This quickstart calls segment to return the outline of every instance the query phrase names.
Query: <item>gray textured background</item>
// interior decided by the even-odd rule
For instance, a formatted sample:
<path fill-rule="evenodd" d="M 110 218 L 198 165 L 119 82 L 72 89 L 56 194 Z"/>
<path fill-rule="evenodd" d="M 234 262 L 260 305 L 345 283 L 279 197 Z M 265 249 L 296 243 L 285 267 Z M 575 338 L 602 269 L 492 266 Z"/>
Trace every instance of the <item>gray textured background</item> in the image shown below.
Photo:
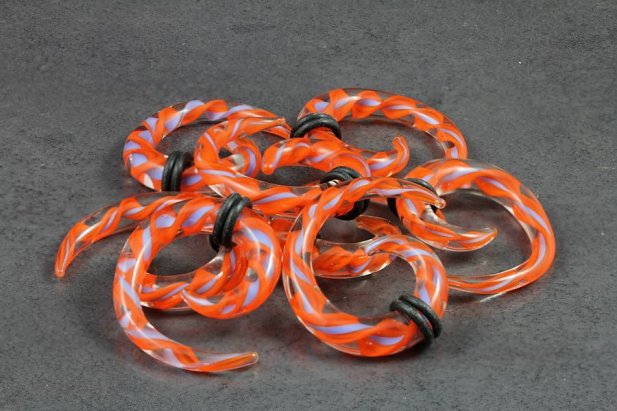
<path fill-rule="evenodd" d="M 596 1 L 541 1 L 518 5 L 511 1 L 411 2 L 131 2 L 3 2 L 0 6 L 0 172 L 4 187 L 0 209 L 1 273 L 0 407 L 7 409 L 162 408 L 170 409 L 413 408 L 551 409 L 614 408 L 617 363 L 616 206 L 616 2 Z M 491 300 L 453 294 L 445 318 L 445 332 L 433 347 L 379 360 L 356 359 L 331 350 L 312 337 L 296 321 L 280 288 L 262 308 L 246 318 L 223 322 L 190 315 L 151 315 L 155 324 L 179 340 L 219 350 L 259 349 L 261 363 L 245 371 L 213 376 L 186 373 L 157 364 L 130 344 L 114 319 L 110 288 L 117 254 L 126 236 L 106 240 L 78 258 L 64 282 L 52 277 L 54 253 L 67 228 L 87 212 L 129 194 L 146 191 L 129 178 L 120 161 L 124 136 L 148 115 L 168 104 L 194 98 L 223 98 L 258 105 L 291 118 L 309 97 L 342 86 L 373 87 L 413 96 L 447 113 L 460 127 L 469 141 L 470 157 L 492 162 L 514 173 L 538 195 L 551 219 L 558 239 L 557 258 L 550 273 L 527 289 Z M 443 256 L 449 270 L 470 273 L 505 268 L 521 261 L 528 250 L 521 232 L 500 208 L 460 195 L 450 199 L 451 220 L 468 225 L 495 224 L 504 231 L 494 244 L 472 255 Z M 401 263 L 370 279 L 343 283 L 322 282 L 329 296 L 342 306 L 360 312 L 380 312 L 394 296 L 410 286 L 410 271 Z M 160 273 L 192 268 L 205 260 L 202 237 L 166 249 L 156 266 Z M 345 127 L 349 142 L 384 149 L 392 129 Z M 430 157 L 430 145 L 420 136 L 410 136 L 415 164 Z M 347 238 L 359 235 L 343 227 L 329 230 Z"/>

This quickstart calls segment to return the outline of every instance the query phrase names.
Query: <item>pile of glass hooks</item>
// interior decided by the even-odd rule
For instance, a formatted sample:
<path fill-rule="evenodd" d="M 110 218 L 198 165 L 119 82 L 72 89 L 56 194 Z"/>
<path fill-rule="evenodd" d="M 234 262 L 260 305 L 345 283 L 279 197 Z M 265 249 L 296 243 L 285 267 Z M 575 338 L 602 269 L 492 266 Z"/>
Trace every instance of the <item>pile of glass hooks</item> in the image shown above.
<path fill-rule="evenodd" d="M 335 89 L 306 102 L 292 128 L 282 117 L 261 108 L 218 100 L 194 100 L 164 108 L 141 123 L 126 139 L 123 152 L 124 163 L 131 176 L 154 192 L 130 197 L 91 213 L 72 227 L 59 247 L 55 268 L 56 277 L 64 277 L 69 264 L 91 244 L 122 231 L 132 231 L 118 258 L 113 286 L 114 309 L 121 328 L 137 347 L 168 366 L 199 372 L 217 372 L 249 366 L 257 362 L 257 352 L 221 353 L 185 345 L 163 334 L 148 321 L 144 308 L 173 311 L 191 310 L 209 318 L 228 319 L 246 315 L 260 307 L 272 293 L 281 276 L 290 307 L 304 327 L 325 344 L 345 353 L 369 357 L 394 355 L 421 342 L 429 344 L 440 335 L 449 289 L 478 294 L 499 294 L 531 284 L 547 271 L 555 256 L 555 237 L 548 218 L 536 196 L 514 176 L 490 163 L 467 159 L 467 144 L 459 128 L 441 112 L 409 97 L 368 89 Z M 505 271 L 464 276 L 448 273 L 433 249 L 457 252 L 479 250 L 497 237 L 496 228 L 467 229 L 448 223 L 442 211 L 447 207 L 441 196 L 468 189 L 503 206 L 524 229 L 532 249 L 526 261 Z M 317 283 L 317 277 L 341 280 L 375 274 L 398 258 L 407 261 L 415 275 L 415 290 L 403 291 L 380 316 L 363 317 L 341 310 L 328 300 Z M 405 175 L 400 175 L 410 161 L 410 149 L 404 136 L 393 137 L 390 150 L 370 151 L 345 142 L 339 124 L 346 121 L 389 122 L 422 132 L 433 138 L 443 151 L 442 157 L 417 166 Z M 160 276 L 147 272 L 158 253 L 177 238 L 208 233 L 210 246 L 218 253 L 211 261 L 191 272 Z M 204 120 L 211 124 L 195 144 L 194 152 L 175 151 L 168 155 L 156 150 L 160 142 L 176 129 Z M 301 186 L 276 185 L 257 178 L 286 166 L 306 166 L 324 172 L 322 180 Z M 372 238 L 354 243 L 327 241 L 317 234 L 329 218 L 353 220 L 358 228 L 369 232 Z M 391 208 L 393 221 L 364 214 L 370 202 Z M 261 152 L 254 140 L 266 132 L 277 140 Z M 408 231 L 404 234 L 394 220 Z"/>

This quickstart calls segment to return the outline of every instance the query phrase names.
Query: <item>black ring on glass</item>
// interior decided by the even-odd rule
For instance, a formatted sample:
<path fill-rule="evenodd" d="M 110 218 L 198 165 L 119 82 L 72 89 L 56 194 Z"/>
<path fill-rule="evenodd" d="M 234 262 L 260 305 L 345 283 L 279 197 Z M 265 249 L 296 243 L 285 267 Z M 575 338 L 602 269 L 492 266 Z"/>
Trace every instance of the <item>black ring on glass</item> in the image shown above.
<path fill-rule="evenodd" d="M 219 251 L 221 245 L 226 248 L 230 248 L 234 245 L 232 240 L 233 230 L 240 214 L 245 207 L 251 207 L 251 201 L 246 197 L 244 197 L 236 193 L 233 193 L 224 200 L 220 208 L 215 221 L 212 234 L 210 235 L 209 240 L 211 246 L 215 251 Z"/>
<path fill-rule="evenodd" d="M 404 302 L 410 305 L 420 312 L 430 322 L 434 337 L 438 338 L 441 333 L 442 329 L 442 325 L 441 320 L 437 315 L 431 306 L 419 298 L 411 294 L 407 293 L 400 296 L 399 300 Z"/>
<path fill-rule="evenodd" d="M 424 343 L 428 346 L 434 341 L 434 335 L 429 320 L 420 313 L 417 309 L 401 300 L 394 300 L 390 306 L 390 310 L 397 311 L 409 322 L 414 322 L 422 334 Z"/>
<path fill-rule="evenodd" d="M 342 133 L 338 122 L 331 116 L 324 113 L 311 113 L 299 119 L 291 131 L 290 136 L 292 138 L 297 138 L 305 136 L 307 133 L 316 128 L 324 127 L 330 129 L 337 138 L 342 139 Z"/>
<path fill-rule="evenodd" d="M 174 151 L 168 156 L 162 173 L 161 182 L 161 191 L 174 191 L 176 192 L 181 190 L 182 177 L 183 171 L 193 164 L 193 157 L 191 153 L 180 151 Z"/>

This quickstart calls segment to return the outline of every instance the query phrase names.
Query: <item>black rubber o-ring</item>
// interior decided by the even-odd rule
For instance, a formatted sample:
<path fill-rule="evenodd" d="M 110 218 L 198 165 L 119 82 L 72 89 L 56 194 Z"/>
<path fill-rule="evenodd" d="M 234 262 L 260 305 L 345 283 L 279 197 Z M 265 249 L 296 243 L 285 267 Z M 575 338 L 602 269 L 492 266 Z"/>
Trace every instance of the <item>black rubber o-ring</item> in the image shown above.
<path fill-rule="evenodd" d="M 429 320 L 413 307 L 400 300 L 394 300 L 390 306 L 390 310 L 399 312 L 408 322 L 413 321 L 421 332 L 423 336 L 423 341 L 427 346 L 433 343 L 434 337 Z"/>
<path fill-rule="evenodd" d="M 213 249 L 218 252 L 220 247 L 222 234 L 225 223 L 229 210 L 234 203 L 239 200 L 241 196 L 237 193 L 233 193 L 225 199 L 222 204 L 219 210 L 214 224 L 212 233 L 209 239 L 210 244 Z"/>
<path fill-rule="evenodd" d="M 410 305 L 420 312 L 430 322 L 433 334 L 435 338 L 438 338 L 441 333 L 442 329 L 442 325 L 441 320 L 437 315 L 431 306 L 419 298 L 414 296 L 410 294 L 404 294 L 399 297 L 399 300 L 404 302 Z"/>
<path fill-rule="evenodd" d="M 232 248 L 234 245 L 233 240 L 232 242 L 233 231 L 236 224 L 239 216 L 243 209 L 247 207 L 250 208 L 252 205 L 251 201 L 246 197 L 241 196 L 239 200 L 233 203 L 229 211 L 226 219 L 221 237 L 221 244 L 226 248 Z"/>
<path fill-rule="evenodd" d="M 184 170 L 193 164 L 193 157 L 191 153 L 179 151 L 173 151 L 168 157 L 164 166 L 161 179 L 161 187 L 162 191 L 181 191 L 182 175 Z"/>
<path fill-rule="evenodd" d="M 333 117 L 323 113 L 311 113 L 299 119 L 291 131 L 290 136 L 292 138 L 297 138 L 302 137 L 315 128 L 324 127 L 330 129 L 337 138 L 342 139 L 342 133 L 339 124 Z"/>
<path fill-rule="evenodd" d="M 246 206 L 251 207 L 251 200 L 236 193 L 233 193 L 226 198 L 220 208 L 214 224 L 213 231 L 209 238 L 210 245 L 214 250 L 218 252 L 221 245 L 227 248 L 231 248 L 233 245 L 232 237 L 234 227 L 241 212 Z"/>

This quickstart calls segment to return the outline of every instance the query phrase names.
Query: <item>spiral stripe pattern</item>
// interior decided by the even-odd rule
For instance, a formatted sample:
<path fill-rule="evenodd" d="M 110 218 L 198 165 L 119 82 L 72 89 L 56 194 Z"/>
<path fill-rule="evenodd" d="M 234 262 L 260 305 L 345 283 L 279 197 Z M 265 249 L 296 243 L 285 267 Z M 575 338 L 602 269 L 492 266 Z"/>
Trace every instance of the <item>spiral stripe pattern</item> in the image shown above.
<path fill-rule="evenodd" d="M 373 239 L 355 243 L 342 243 L 316 239 L 313 257 L 313 266 L 316 277 L 340 279 L 354 278 L 378 272 L 393 262 L 396 257 L 389 253 L 373 253 L 369 255 L 366 251 L 366 245 Z M 361 215 L 354 220 L 358 228 L 369 232 L 376 238 L 388 235 L 401 234 L 400 229 L 385 219 L 372 216 Z"/>
<path fill-rule="evenodd" d="M 191 235 L 204 231 L 211 231 L 221 203 L 217 198 L 199 197 L 186 203 L 177 211 L 172 207 L 160 210 L 151 216 L 148 224 L 141 225 L 131 234 L 118 260 L 114 282 L 114 308 L 121 326 L 131 341 L 149 355 L 166 364 L 191 371 L 206 372 L 223 371 L 250 365 L 256 362 L 257 354 L 253 352 L 244 353 L 220 354 L 195 349 L 175 341 L 164 335 L 148 322 L 142 307 L 140 297 L 147 268 L 160 250 L 180 235 Z M 234 285 L 214 295 L 203 290 L 209 279 L 197 275 L 181 294 L 186 303 L 201 314 L 218 318 L 231 318 L 248 313 L 259 307 L 271 293 L 280 275 L 281 253 L 275 234 L 266 222 L 249 210 L 243 210 L 234 229 L 233 239 L 237 257 L 244 259 L 244 271 L 223 273 L 228 278 L 226 283 Z"/>
<path fill-rule="evenodd" d="M 527 285 L 541 277 L 551 266 L 555 253 L 555 236 L 549 220 L 541 204 L 532 192 L 513 176 L 500 168 L 480 161 L 457 159 L 431 161 L 413 170 L 408 177 L 422 178 L 434 186 L 441 196 L 461 190 L 470 190 L 499 203 L 514 217 L 524 230 L 531 244 L 531 254 L 527 260 L 518 266 L 497 273 L 468 276 L 449 275 L 448 280 L 451 288 L 478 294 L 495 294 L 513 290 Z M 418 218 L 418 214 L 408 213 L 409 207 L 399 207 L 404 225 L 421 239 L 434 246 L 439 246 L 442 238 L 431 241 L 427 234 L 436 226 Z M 402 200 L 416 209 L 425 210 L 424 204 L 413 200 Z"/>
<path fill-rule="evenodd" d="M 111 235 L 135 228 L 136 224 L 150 216 L 156 210 L 180 202 L 186 201 L 198 195 L 193 193 L 183 193 L 179 195 L 170 195 L 170 193 L 150 193 L 126 198 L 116 204 L 106 206 L 90 214 L 82 219 L 71 228 L 62 241 L 58 251 L 55 266 L 55 273 L 57 277 L 63 277 L 69 265 L 81 252 L 94 243 Z"/>
<path fill-rule="evenodd" d="M 327 130 L 317 129 L 310 132 L 307 137 L 285 140 L 268 147 L 263 156 L 262 171 L 266 174 L 270 174 L 280 167 L 294 165 L 302 165 L 324 171 L 328 171 L 339 166 L 349 167 L 357 171 L 363 176 L 390 176 L 402 170 L 408 163 L 410 156 L 410 151 L 406 140 L 399 136 L 393 139 L 393 149 L 385 151 L 375 152 L 357 148 L 349 145 L 337 138 Z"/>
<path fill-rule="evenodd" d="M 58 249 L 55 265 L 55 273 L 57 277 L 64 277 L 71 262 L 81 253 L 94 243 L 115 234 L 135 229 L 141 222 L 151 217 L 154 212 L 173 206 L 185 203 L 200 196 L 214 196 L 215 192 L 185 192 L 174 195 L 162 192 L 153 192 L 127 198 L 118 203 L 103 207 L 78 222 L 67 234 Z M 181 293 L 197 275 L 207 280 L 208 292 L 217 293 L 225 283 L 222 276 L 207 275 L 216 271 L 222 265 L 230 265 L 226 271 L 243 270 L 239 265 L 242 260 L 237 258 L 233 249 L 227 253 L 220 251 L 214 259 L 196 270 L 180 274 L 160 276 L 146 273 L 140 297 L 143 305 L 154 309 L 171 310 L 185 310 L 189 308 L 181 297 Z M 320 239 L 316 241 L 314 266 L 318 276 L 332 278 L 352 278 L 376 272 L 388 265 L 394 259 L 387 254 L 366 255 L 361 246 L 366 242 L 352 243 L 341 243 Z M 355 221 L 358 228 L 365 230 L 376 236 L 401 233 L 398 228 L 386 220 L 372 216 L 360 216 Z M 280 244 L 284 245 L 288 230 L 294 222 L 294 217 L 281 215 L 270 217 L 269 223 L 278 235 Z"/>
<path fill-rule="evenodd" d="M 388 312 L 384 315 L 375 317 L 360 317 L 341 311 L 327 299 L 317 284 L 312 265 L 314 240 L 321 226 L 342 207 L 359 200 L 379 196 L 401 196 L 441 207 L 444 202 L 426 188 L 405 181 L 388 178 L 356 179 L 344 185 L 329 188 L 320 196 L 305 207 L 289 233 L 284 252 L 283 271 L 286 294 L 295 313 L 302 324 L 320 340 L 336 349 L 347 353 L 364 356 L 382 356 L 397 353 L 413 345 L 422 339 L 422 334 L 416 325 L 405 320 L 397 313 Z M 406 260 L 415 271 L 417 280 L 414 294 L 432 307 L 438 316 L 443 316 L 447 300 L 447 285 L 444 268 L 439 260 L 428 247 L 414 239 L 403 235 L 386 235 L 369 241 L 364 247 L 367 254 L 379 252 L 392 253 Z"/>
<path fill-rule="evenodd" d="M 266 214 L 271 215 L 288 212 L 297 212 L 306 202 L 320 194 L 322 190 L 320 185 L 292 187 L 267 183 L 239 173 L 220 161 L 219 150 L 231 141 L 286 124 L 283 118 L 272 119 L 256 118 L 246 118 L 226 121 L 213 126 L 204 132 L 198 141 L 194 155 L 195 163 L 200 172 L 199 179 L 192 182 L 191 190 L 197 190 L 207 186 L 223 196 L 227 196 L 235 192 L 251 199 L 254 208 Z"/>
<path fill-rule="evenodd" d="M 340 351 L 354 355 L 374 357 L 392 355 L 439 334 L 450 288 L 477 294 L 496 294 L 514 290 L 539 279 L 551 266 L 555 253 L 555 237 L 549 221 L 538 199 L 515 177 L 492 165 L 467 159 L 467 145 L 458 127 L 442 113 L 414 99 L 386 92 L 363 89 L 335 89 L 309 100 L 297 118 L 313 113 L 326 113 L 338 121 L 381 120 L 401 124 L 432 136 L 442 149 L 445 159 L 431 161 L 409 172 L 407 179 L 423 179 L 436 188 L 436 192 L 412 181 L 389 178 L 404 169 L 409 161 L 409 148 L 404 136 L 393 137 L 391 150 L 377 152 L 355 147 L 336 138 L 331 130 L 322 127 L 311 130 L 302 137 L 289 140 L 291 127 L 268 111 L 241 104 L 230 104 L 222 100 L 195 100 L 167 107 L 150 117 L 128 136 L 123 152 L 124 162 L 132 176 L 149 188 L 161 190 L 163 173 L 168 187 L 182 191 L 173 195 L 161 192 L 130 197 L 98 210 L 78 222 L 66 235 L 57 254 L 55 270 L 57 277 L 63 277 L 70 263 L 90 245 L 113 234 L 133 229 L 118 259 L 113 286 L 114 311 L 126 336 L 144 352 L 167 365 L 197 372 L 219 372 L 248 366 L 257 362 L 257 352 L 219 353 L 191 347 L 169 338 L 149 323 L 143 307 L 165 310 L 192 310 L 209 318 L 228 319 L 247 314 L 260 307 L 272 293 L 283 271 L 285 293 L 298 319 L 319 340 Z M 429 246 L 452 251 L 471 251 L 485 246 L 497 236 L 496 228 L 464 229 L 445 222 L 443 196 L 461 190 L 470 190 L 499 203 L 520 223 L 531 244 L 531 254 L 523 263 L 502 272 L 469 276 L 449 275 Z M 380 271 L 398 256 L 409 263 L 417 279 L 413 298 L 406 293 L 390 307 L 398 310 L 371 317 L 358 316 L 338 309 L 320 290 L 316 277 L 353 278 Z M 159 252 L 176 239 L 197 234 L 211 234 L 224 197 L 236 192 L 252 200 L 253 209 L 245 209 L 224 221 L 225 233 L 233 217 L 233 246 L 220 250 L 211 261 L 190 272 L 168 276 L 152 275 L 147 270 Z M 318 239 L 319 231 L 329 217 L 341 216 L 372 198 L 380 202 L 385 198 L 394 198 L 403 225 L 420 240 L 402 234 L 398 228 L 385 220 L 369 216 L 357 216 L 355 224 L 373 235 L 369 240 L 348 244 Z M 270 175 L 279 167 L 299 165 L 326 171 L 342 166 L 358 171 L 362 178 L 293 187 L 268 183 L 255 178 L 260 171 Z M 176 129 L 197 122 L 215 123 L 199 137 L 193 156 L 194 163 L 184 170 L 179 184 L 180 171 L 191 162 L 188 153 L 177 152 L 171 160 L 155 147 Z M 263 154 L 248 137 L 265 131 L 284 140 L 270 146 Z M 308 130 L 306 117 L 296 130 Z M 326 124 L 339 132 L 330 118 Z M 221 158 L 223 148 L 232 154 Z M 338 175 L 343 180 L 350 173 Z"/>
<path fill-rule="evenodd" d="M 258 117 L 276 117 L 267 110 L 257 108 L 244 104 L 231 104 L 221 100 L 211 100 L 206 102 L 198 100 L 191 101 L 166 107 L 142 122 L 143 123 L 129 134 L 124 145 L 123 158 L 125 165 L 132 176 L 143 185 L 154 190 L 160 191 L 163 171 L 167 157 L 156 149 L 157 145 L 173 131 L 183 126 L 202 121 L 215 123 L 229 118 Z M 251 141 L 239 140 L 227 146 L 232 155 L 222 161 L 228 166 L 239 171 L 244 174 L 255 175 L 259 170 L 261 152 Z M 190 182 L 199 178 L 198 170 L 194 167 L 189 167 L 183 174 L 183 179 L 181 191 L 192 191 Z M 269 130 L 272 134 L 282 138 L 289 138 L 289 129 L 286 125 Z"/>
<path fill-rule="evenodd" d="M 340 122 L 348 119 L 353 120 L 380 119 L 393 120 L 427 134 L 436 140 L 443 150 L 445 158 L 467 158 L 468 152 L 466 142 L 461 132 L 454 122 L 437 110 L 417 100 L 407 97 L 388 92 L 365 89 L 348 88 L 350 89 L 334 89 L 323 95 L 315 97 L 305 104 L 298 117 L 298 119 L 310 113 L 324 113 L 330 115 Z M 395 172 L 403 170 L 404 166 Z"/>

